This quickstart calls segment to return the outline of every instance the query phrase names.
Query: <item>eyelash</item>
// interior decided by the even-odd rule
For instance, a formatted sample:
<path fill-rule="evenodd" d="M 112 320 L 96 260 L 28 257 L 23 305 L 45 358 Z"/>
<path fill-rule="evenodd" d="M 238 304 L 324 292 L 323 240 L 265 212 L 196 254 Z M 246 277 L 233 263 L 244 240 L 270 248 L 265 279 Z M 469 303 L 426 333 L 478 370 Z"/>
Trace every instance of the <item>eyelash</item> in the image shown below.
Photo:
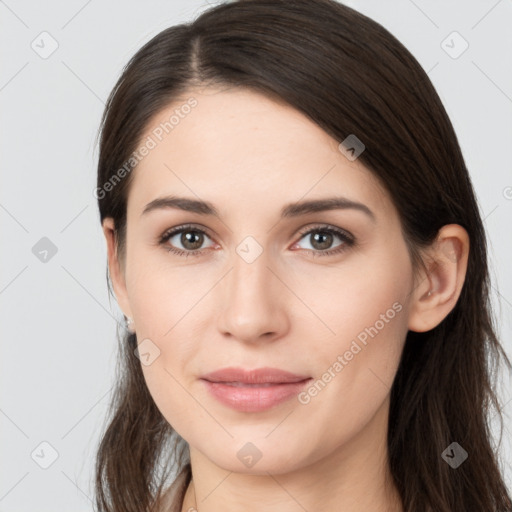
<path fill-rule="evenodd" d="M 313 257 L 322 256 L 329 256 L 341 253 L 351 247 L 355 246 L 355 238 L 350 234 L 342 229 L 327 225 L 321 225 L 311 228 L 305 228 L 298 232 L 301 236 L 299 240 L 312 233 L 319 232 L 332 234 L 337 236 L 344 242 L 334 249 L 320 250 L 312 250 L 306 249 L 307 252 L 312 253 Z M 209 236 L 204 230 L 190 224 L 170 229 L 163 234 L 158 241 L 159 245 L 164 246 L 169 239 L 174 235 L 189 231 L 195 232 Z M 203 250 L 199 249 L 190 251 L 186 251 L 170 246 L 165 246 L 165 250 L 172 252 L 180 256 L 188 257 L 189 256 L 198 256 L 202 254 Z"/>

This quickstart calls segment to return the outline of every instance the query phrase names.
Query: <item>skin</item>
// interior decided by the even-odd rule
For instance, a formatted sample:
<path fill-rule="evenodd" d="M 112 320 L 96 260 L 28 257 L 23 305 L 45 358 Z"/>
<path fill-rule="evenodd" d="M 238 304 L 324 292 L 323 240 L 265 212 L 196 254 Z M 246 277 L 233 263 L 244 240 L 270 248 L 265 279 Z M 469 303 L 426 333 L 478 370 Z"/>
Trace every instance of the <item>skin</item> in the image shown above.
<path fill-rule="evenodd" d="M 158 408 L 177 432 L 189 443 L 193 476 L 182 508 L 213 512 L 278 510 L 373 511 L 403 511 L 388 469 L 386 441 L 390 391 L 408 330 L 427 331 L 438 325 L 455 306 L 464 281 L 469 247 L 467 232 L 459 225 L 443 226 L 435 243 L 424 253 L 427 270 L 414 273 L 396 209 L 377 179 L 358 160 L 350 161 L 339 151 L 337 142 L 300 112 L 247 89 L 196 89 L 155 115 L 141 141 L 191 95 L 199 103 L 136 167 L 127 203 L 127 259 L 119 258 L 114 242 L 112 218 L 103 222 L 113 287 L 122 311 L 133 320 L 139 343 L 148 337 L 161 353 L 150 365 L 142 365 L 145 380 Z M 373 325 L 398 301 L 402 308 L 362 348 L 307 405 L 294 398 L 261 413 L 238 412 L 216 401 L 198 378 L 207 373 L 230 365 L 253 369 L 268 365 L 319 379 L 363 330 Z M 365 204 L 374 213 L 375 221 L 357 209 L 339 209 L 280 219 L 279 212 L 286 203 L 340 195 Z M 209 201 L 218 209 L 221 218 L 167 208 L 140 215 L 146 205 L 155 198 L 171 194 Z M 167 251 L 164 245 L 186 250 L 178 234 L 160 246 L 157 240 L 167 229 L 192 222 L 206 231 L 199 256 L 180 256 Z M 353 235 L 357 243 L 337 254 L 313 256 L 322 252 L 312 235 L 324 233 L 325 225 L 344 229 Z M 264 251 L 250 264 L 237 254 L 236 247 L 250 234 Z M 236 454 L 249 441 L 263 454 L 254 467 L 245 467 Z M 324 250 L 335 249 L 345 243 L 335 235 Z M 312 234 L 300 235 L 300 228 L 319 228 Z"/>

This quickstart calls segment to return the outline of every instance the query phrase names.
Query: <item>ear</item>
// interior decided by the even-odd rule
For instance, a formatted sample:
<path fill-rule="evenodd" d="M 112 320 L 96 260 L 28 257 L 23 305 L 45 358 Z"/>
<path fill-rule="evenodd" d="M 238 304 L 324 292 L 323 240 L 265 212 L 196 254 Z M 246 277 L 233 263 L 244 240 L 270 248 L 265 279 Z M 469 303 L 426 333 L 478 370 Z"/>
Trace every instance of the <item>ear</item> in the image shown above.
<path fill-rule="evenodd" d="M 412 331 L 421 332 L 429 331 L 438 325 L 450 312 L 456 304 L 463 286 L 466 274 L 469 251 L 469 237 L 466 231 L 461 225 L 451 224 L 442 227 L 439 231 L 435 241 L 427 251 L 428 263 L 426 261 L 427 273 L 422 273 L 412 293 L 413 297 L 411 303 L 408 328 Z"/>
<path fill-rule="evenodd" d="M 132 317 L 132 314 L 129 302 L 125 279 L 125 270 L 123 265 L 118 256 L 116 235 L 114 222 L 113 218 L 109 217 L 103 220 L 102 227 L 106 239 L 107 247 L 109 272 L 115 294 L 117 301 L 125 316 Z"/>

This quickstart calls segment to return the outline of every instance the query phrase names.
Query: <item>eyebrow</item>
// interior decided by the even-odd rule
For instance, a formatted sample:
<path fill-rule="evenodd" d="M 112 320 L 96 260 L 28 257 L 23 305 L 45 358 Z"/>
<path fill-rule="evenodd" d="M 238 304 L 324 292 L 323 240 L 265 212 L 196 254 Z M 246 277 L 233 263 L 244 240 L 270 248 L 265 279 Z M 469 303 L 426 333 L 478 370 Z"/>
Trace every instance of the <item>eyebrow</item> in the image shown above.
<path fill-rule="evenodd" d="M 342 197 L 338 196 L 320 199 L 303 201 L 291 203 L 283 207 L 280 214 L 282 218 L 291 218 L 312 213 L 323 211 L 339 209 L 354 209 L 363 212 L 374 222 L 376 221 L 375 215 L 365 204 Z M 220 218 L 219 212 L 210 202 L 183 197 L 171 196 L 165 196 L 153 200 L 146 205 L 141 216 L 148 214 L 149 212 L 161 209 L 178 209 L 202 215 L 210 215 Z"/>

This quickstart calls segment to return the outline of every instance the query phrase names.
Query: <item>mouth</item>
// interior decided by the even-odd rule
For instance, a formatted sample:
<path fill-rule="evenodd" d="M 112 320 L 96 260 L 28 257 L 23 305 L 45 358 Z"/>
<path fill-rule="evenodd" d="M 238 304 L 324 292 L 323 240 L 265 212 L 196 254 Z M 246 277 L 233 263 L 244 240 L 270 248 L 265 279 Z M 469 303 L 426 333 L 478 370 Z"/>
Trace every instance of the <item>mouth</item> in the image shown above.
<path fill-rule="evenodd" d="M 293 398 L 311 381 L 313 377 L 306 377 L 279 370 L 266 368 L 250 372 L 237 369 L 225 369 L 215 374 L 210 374 L 200 379 L 205 385 L 210 395 L 223 405 L 241 412 L 262 412 L 275 407 Z M 238 379 L 233 378 L 234 373 L 238 375 Z"/>
<path fill-rule="evenodd" d="M 255 385 L 262 386 L 267 384 L 269 385 L 295 383 L 301 382 L 310 378 L 310 376 L 297 374 L 281 369 L 265 367 L 252 370 L 246 370 L 242 368 L 228 367 L 209 373 L 201 378 L 210 382 L 238 385 Z"/>

